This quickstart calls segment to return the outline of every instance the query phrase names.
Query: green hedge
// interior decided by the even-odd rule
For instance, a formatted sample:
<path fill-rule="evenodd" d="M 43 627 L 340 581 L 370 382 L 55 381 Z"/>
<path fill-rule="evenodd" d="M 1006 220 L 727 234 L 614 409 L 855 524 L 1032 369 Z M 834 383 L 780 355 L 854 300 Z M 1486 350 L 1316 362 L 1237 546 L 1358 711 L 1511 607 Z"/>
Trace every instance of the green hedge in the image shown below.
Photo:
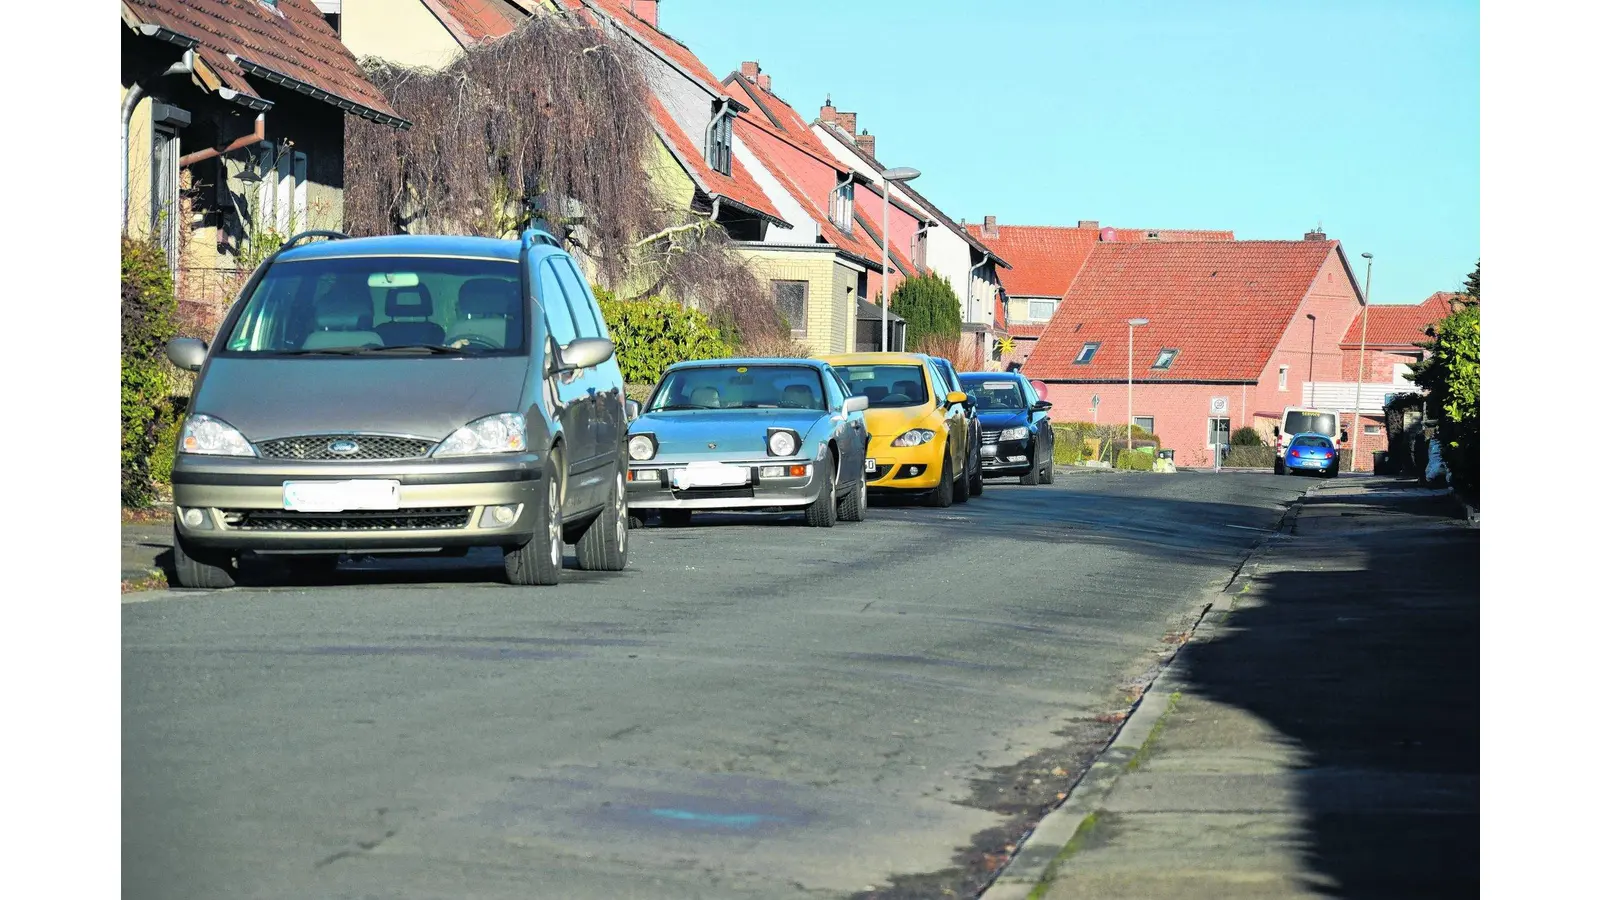
<path fill-rule="evenodd" d="M 1261 446 L 1263 442 L 1258 432 L 1254 428 L 1246 426 L 1234 430 L 1231 437 L 1231 445 L 1235 447 L 1256 447 Z"/>
<path fill-rule="evenodd" d="M 1224 458 L 1222 462 L 1223 467 L 1246 468 L 1269 468 L 1273 466 L 1276 455 L 1275 450 L 1272 446 L 1258 445 L 1254 446 L 1235 444 Z"/>
<path fill-rule="evenodd" d="M 1057 425 L 1053 427 L 1054 437 L 1054 462 L 1059 465 L 1074 465 L 1081 459 L 1083 451 L 1083 437 L 1081 432 L 1064 426 Z"/>
<path fill-rule="evenodd" d="M 665 299 L 619 301 L 597 290 L 600 307 L 617 350 L 617 359 L 625 382 L 632 384 L 655 384 L 669 365 L 686 360 L 728 357 L 733 349 L 704 313 Z"/>
<path fill-rule="evenodd" d="M 121 501 L 124 506 L 143 507 L 155 500 L 150 459 L 167 424 L 163 420 L 172 388 L 169 366 L 165 360 L 165 343 L 175 335 L 177 306 L 171 272 L 165 251 L 153 241 L 123 236 L 121 248 Z"/>
<path fill-rule="evenodd" d="M 1135 445 L 1136 449 L 1130 451 L 1125 449 L 1118 451 L 1115 468 L 1133 471 L 1152 471 L 1156 457 L 1154 453 L 1147 453 L 1137 448 L 1138 442 L 1136 438 Z"/>

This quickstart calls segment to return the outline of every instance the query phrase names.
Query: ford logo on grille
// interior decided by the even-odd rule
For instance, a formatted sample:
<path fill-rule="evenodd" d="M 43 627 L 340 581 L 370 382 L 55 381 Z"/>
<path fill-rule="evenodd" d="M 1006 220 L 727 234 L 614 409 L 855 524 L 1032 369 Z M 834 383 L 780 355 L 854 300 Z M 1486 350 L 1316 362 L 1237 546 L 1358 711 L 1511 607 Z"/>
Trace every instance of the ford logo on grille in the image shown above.
<path fill-rule="evenodd" d="M 359 451 L 360 446 L 356 441 L 347 439 L 338 439 L 329 442 L 327 446 L 328 451 L 333 454 L 343 456 L 353 455 Z"/>

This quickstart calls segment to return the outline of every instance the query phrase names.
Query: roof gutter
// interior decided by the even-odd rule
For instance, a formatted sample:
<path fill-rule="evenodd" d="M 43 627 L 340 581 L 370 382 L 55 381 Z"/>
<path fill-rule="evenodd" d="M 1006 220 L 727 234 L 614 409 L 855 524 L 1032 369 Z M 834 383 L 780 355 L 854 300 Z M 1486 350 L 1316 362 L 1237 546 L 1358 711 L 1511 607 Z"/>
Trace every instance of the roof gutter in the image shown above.
<path fill-rule="evenodd" d="M 260 77 L 293 90 L 380 124 L 405 130 L 413 126 L 410 121 L 334 94 L 231 53 L 228 58 L 248 74 Z"/>
<path fill-rule="evenodd" d="M 123 231 L 127 230 L 130 187 L 129 163 L 131 119 L 137 106 L 147 93 L 142 83 L 135 81 L 129 88 L 121 108 L 121 162 L 122 170 L 121 223 Z M 177 43 L 188 42 L 181 59 L 154 77 L 159 78 L 181 74 L 194 74 L 195 47 L 199 43 L 185 38 Z M 164 32 L 178 39 L 183 37 L 149 25 L 141 25 L 137 30 L 144 34 L 153 36 L 157 32 Z"/>

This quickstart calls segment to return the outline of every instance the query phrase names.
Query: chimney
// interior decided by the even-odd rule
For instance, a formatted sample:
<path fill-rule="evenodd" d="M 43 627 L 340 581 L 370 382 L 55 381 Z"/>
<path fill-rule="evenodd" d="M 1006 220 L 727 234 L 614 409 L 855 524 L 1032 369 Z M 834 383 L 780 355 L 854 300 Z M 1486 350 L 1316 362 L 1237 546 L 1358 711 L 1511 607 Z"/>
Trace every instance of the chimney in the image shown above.
<path fill-rule="evenodd" d="M 1319 228 L 1316 230 L 1304 233 L 1304 241 L 1326 241 L 1326 235 Z"/>
<path fill-rule="evenodd" d="M 1097 220 L 1078 220 L 1077 228 L 1091 230 L 1098 229 L 1099 225 Z"/>
<path fill-rule="evenodd" d="M 985 215 L 981 231 L 982 236 L 988 238 L 997 238 L 999 235 L 996 217 L 991 215 Z"/>
<path fill-rule="evenodd" d="M 740 74 L 745 78 L 754 81 L 761 71 L 759 63 L 755 61 L 745 61 L 741 63 Z"/>
<path fill-rule="evenodd" d="M 875 137 L 864 131 L 857 136 L 855 142 L 858 148 L 863 151 L 866 155 L 875 159 Z"/>
<path fill-rule="evenodd" d="M 758 85 L 763 92 L 771 93 L 771 77 L 767 74 L 763 73 L 758 75 L 757 80 Z"/>
<path fill-rule="evenodd" d="M 837 120 L 840 127 L 853 137 L 856 135 L 856 118 L 857 114 L 852 112 L 839 112 L 837 115 Z"/>
<path fill-rule="evenodd" d="M 658 29 L 658 12 L 659 0 L 626 0 L 626 6 L 629 12 L 652 27 Z"/>
<path fill-rule="evenodd" d="M 825 100 L 825 102 L 820 111 L 820 120 L 825 123 L 832 123 L 836 121 L 837 117 L 837 112 L 831 101 L 831 94 Z"/>

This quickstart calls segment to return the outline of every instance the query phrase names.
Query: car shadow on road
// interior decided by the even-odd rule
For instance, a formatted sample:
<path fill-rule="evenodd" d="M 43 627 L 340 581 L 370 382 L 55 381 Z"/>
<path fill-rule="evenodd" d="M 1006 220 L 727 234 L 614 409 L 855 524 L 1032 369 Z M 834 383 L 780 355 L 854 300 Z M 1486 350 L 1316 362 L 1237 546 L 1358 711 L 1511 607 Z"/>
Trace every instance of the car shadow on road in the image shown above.
<path fill-rule="evenodd" d="M 1217 639 L 1189 645 L 1180 661 L 1190 691 L 1257 716 L 1304 751 L 1304 766 L 1293 773 L 1298 804 L 1305 821 L 1304 865 L 1328 880 L 1306 888 L 1339 897 L 1476 896 L 1478 888 L 1479 658 L 1478 532 L 1442 521 L 1455 518 L 1448 498 L 1423 498 L 1389 505 L 1383 526 L 1317 531 L 1316 571 L 1266 571 L 1254 578 Z M 1357 506 L 1312 494 L 1300 515 L 1344 515 Z"/>

